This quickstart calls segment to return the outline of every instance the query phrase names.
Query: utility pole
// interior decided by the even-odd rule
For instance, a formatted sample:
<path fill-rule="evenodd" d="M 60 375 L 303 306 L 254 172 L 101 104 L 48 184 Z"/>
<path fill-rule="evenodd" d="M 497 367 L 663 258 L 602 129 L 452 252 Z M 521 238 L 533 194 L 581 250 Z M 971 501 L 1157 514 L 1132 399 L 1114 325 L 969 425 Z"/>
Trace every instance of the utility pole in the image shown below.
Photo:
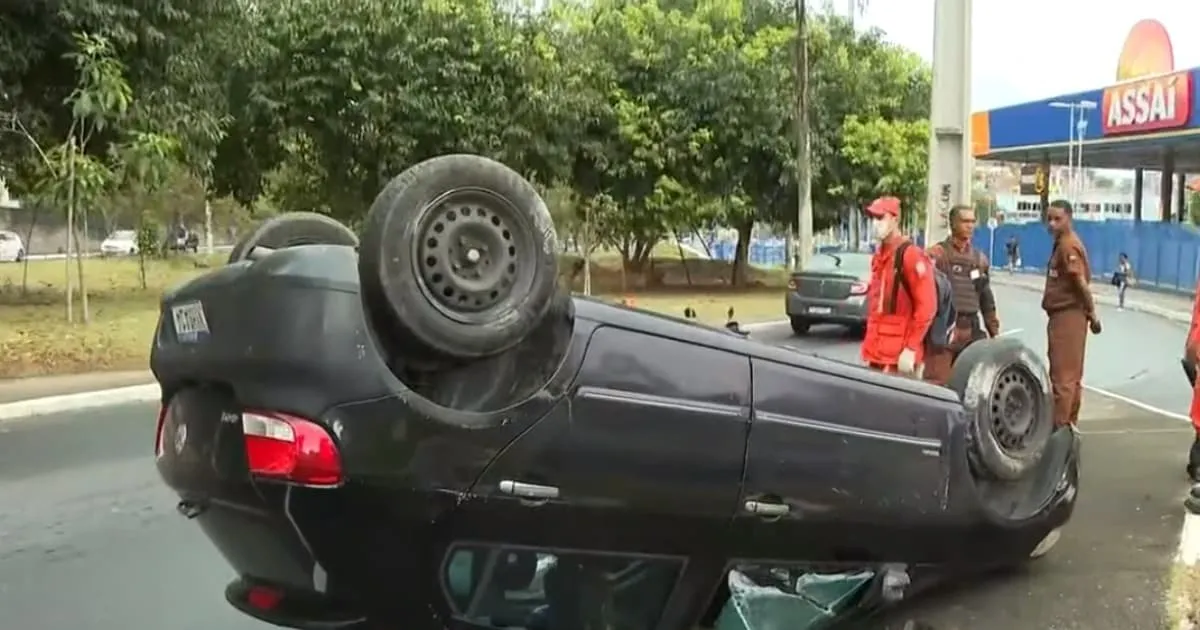
<path fill-rule="evenodd" d="M 809 108 L 809 89 L 807 35 L 807 13 L 806 0 L 794 0 L 795 19 L 797 33 L 795 49 L 795 70 L 797 85 L 796 108 L 797 163 L 798 211 L 798 231 L 797 246 L 793 262 L 795 269 L 805 269 L 813 253 L 813 216 L 811 188 L 811 154 Z"/>
<path fill-rule="evenodd" d="M 930 121 L 931 125 L 926 212 L 925 243 L 930 244 L 944 240 L 948 236 L 947 214 L 950 207 L 957 204 L 970 204 L 973 161 L 970 139 L 970 121 L 972 0 L 935 0 L 934 13 L 933 77 Z"/>

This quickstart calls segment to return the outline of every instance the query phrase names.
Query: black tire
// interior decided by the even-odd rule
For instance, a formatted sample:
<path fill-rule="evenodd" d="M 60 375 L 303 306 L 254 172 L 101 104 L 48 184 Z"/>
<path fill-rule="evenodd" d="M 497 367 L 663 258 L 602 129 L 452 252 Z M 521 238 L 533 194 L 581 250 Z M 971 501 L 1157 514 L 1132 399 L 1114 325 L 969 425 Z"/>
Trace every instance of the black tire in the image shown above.
<path fill-rule="evenodd" d="M 798 316 L 790 316 L 790 322 L 793 333 L 798 336 L 803 336 L 809 332 L 811 325 L 810 321 Z"/>
<path fill-rule="evenodd" d="M 25 257 L 25 253 L 23 249 L 19 249 L 17 253 L 15 258 L 15 262 L 23 262 Z"/>
<path fill-rule="evenodd" d="M 1049 379 L 1042 360 L 1018 339 L 998 338 L 974 342 L 963 351 L 955 361 L 948 384 L 959 396 L 969 419 L 971 462 L 977 473 L 1001 481 L 1017 480 L 1029 473 L 1041 460 L 1055 428 Z"/>
<path fill-rule="evenodd" d="M 235 244 L 228 259 L 228 263 L 238 262 L 248 258 L 257 246 L 276 250 L 301 245 L 323 244 L 330 245 L 357 246 L 358 242 L 357 236 L 349 228 L 328 216 L 310 212 L 292 212 L 279 215 L 265 221 Z"/>
<path fill-rule="evenodd" d="M 475 155 L 451 154 L 421 162 L 395 177 L 374 201 L 363 225 L 358 269 L 366 307 L 396 352 L 416 352 L 423 358 L 436 360 L 477 359 L 499 353 L 521 342 L 543 320 L 559 288 L 557 281 L 557 240 L 551 216 L 541 197 L 528 181 L 499 162 Z"/>

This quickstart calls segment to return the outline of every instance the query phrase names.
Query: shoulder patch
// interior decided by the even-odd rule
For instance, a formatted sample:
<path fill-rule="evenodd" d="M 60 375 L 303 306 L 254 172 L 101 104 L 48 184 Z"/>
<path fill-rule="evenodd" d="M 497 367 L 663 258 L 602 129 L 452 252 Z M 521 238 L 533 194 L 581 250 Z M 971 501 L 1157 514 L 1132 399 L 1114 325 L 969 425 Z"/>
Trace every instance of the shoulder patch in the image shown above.
<path fill-rule="evenodd" d="M 926 265 L 924 261 L 920 260 L 915 264 L 915 271 L 918 276 L 923 276 L 926 272 Z"/>

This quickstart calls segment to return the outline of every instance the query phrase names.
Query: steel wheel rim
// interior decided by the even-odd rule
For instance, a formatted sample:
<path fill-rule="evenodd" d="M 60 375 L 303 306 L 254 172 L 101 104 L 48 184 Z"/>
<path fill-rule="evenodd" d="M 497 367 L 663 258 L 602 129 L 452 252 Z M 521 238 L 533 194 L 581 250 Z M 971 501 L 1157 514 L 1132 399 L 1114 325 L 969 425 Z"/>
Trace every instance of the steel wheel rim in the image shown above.
<path fill-rule="evenodd" d="M 1011 367 L 1001 372 L 989 396 L 989 409 L 991 413 L 991 431 L 1000 447 L 1008 453 L 1016 455 L 1024 455 L 1036 448 L 1029 440 L 1037 430 L 1042 403 L 1038 394 L 1039 390 L 1036 378 L 1025 369 L 1018 367 Z"/>
<path fill-rule="evenodd" d="M 416 246 L 412 249 L 422 294 L 438 312 L 455 321 L 471 324 L 489 323 L 512 302 L 513 298 L 532 284 L 536 252 L 529 251 L 532 245 L 526 218 L 512 203 L 490 191 L 472 188 L 449 191 L 426 205 L 417 217 Z"/>

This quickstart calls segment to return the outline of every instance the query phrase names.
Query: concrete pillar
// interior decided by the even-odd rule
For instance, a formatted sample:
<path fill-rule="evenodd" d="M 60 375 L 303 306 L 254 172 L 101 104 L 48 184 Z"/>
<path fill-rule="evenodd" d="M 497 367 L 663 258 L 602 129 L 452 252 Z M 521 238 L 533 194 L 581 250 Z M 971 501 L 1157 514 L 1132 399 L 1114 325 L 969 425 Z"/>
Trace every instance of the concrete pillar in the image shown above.
<path fill-rule="evenodd" d="M 926 243 L 940 242 L 948 236 L 946 212 L 954 204 L 970 204 L 973 161 L 970 140 L 970 121 L 972 0 L 934 0 L 934 35 L 932 65 L 931 133 L 929 157 L 927 211 L 925 231 Z"/>
<path fill-rule="evenodd" d="M 1175 177 L 1174 188 L 1175 216 L 1177 222 L 1184 223 L 1189 221 L 1186 202 L 1187 200 L 1186 179 L 1186 174 L 1182 173 L 1176 173 Z"/>
<path fill-rule="evenodd" d="M 1164 154 L 1163 161 L 1163 167 L 1161 173 L 1159 197 L 1160 213 L 1160 218 L 1164 223 L 1172 220 L 1171 204 L 1174 179 L 1174 157 L 1172 152 L 1168 151 Z"/>
<path fill-rule="evenodd" d="M 1133 221 L 1139 224 L 1142 220 L 1144 184 L 1144 170 L 1139 168 L 1134 170 L 1133 193 Z"/>

